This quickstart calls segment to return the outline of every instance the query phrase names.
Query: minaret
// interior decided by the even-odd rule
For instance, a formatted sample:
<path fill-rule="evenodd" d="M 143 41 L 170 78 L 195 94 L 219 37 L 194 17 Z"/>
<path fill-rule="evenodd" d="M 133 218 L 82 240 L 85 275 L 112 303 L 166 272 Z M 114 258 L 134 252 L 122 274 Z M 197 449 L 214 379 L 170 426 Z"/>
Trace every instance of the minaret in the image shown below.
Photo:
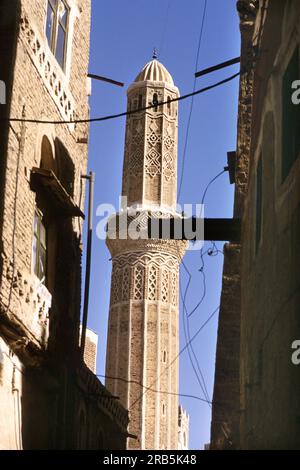
<path fill-rule="evenodd" d="M 178 400 L 179 362 L 175 359 L 179 349 L 179 314 L 178 299 L 179 265 L 186 248 L 186 242 L 170 240 L 113 239 L 107 238 L 107 244 L 113 258 L 106 367 L 107 387 L 114 395 L 119 396 L 122 403 L 129 411 L 130 419 L 129 432 L 138 439 L 128 439 L 128 449 L 178 449 Z M 166 217 L 179 216 L 176 212 L 177 172 L 177 150 L 178 104 L 170 101 L 180 95 L 167 69 L 154 57 L 142 70 L 128 90 L 128 111 L 136 111 L 127 116 L 122 196 L 127 198 L 126 215 L 136 209 L 141 221 L 152 215 Z M 168 102 L 145 111 L 137 111 L 154 103 Z"/>

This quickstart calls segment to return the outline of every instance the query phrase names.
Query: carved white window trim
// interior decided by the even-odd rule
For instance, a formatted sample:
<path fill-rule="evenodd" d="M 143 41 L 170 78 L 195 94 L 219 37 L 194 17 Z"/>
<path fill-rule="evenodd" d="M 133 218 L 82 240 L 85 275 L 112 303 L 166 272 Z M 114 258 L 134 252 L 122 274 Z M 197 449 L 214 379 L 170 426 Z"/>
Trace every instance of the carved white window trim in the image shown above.
<path fill-rule="evenodd" d="M 74 120 L 76 116 L 74 99 L 69 88 L 68 73 L 68 68 L 70 74 L 71 54 L 69 56 L 70 64 L 66 64 L 66 72 L 65 74 L 53 55 L 49 47 L 45 31 L 41 34 L 39 29 L 35 23 L 31 21 L 31 17 L 24 9 L 21 21 L 21 38 L 25 45 L 29 55 L 40 76 L 49 92 L 61 115 L 64 120 L 70 121 Z M 70 131 L 74 131 L 74 124 L 69 124 Z M 69 34 L 70 41 L 73 34 Z"/>

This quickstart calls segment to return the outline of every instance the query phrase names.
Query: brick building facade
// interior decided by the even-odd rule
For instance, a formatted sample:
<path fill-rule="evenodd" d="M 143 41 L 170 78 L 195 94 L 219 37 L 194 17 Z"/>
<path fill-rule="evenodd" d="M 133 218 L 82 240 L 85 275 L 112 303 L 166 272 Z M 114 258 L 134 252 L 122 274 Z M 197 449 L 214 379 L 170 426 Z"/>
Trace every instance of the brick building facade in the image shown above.
<path fill-rule="evenodd" d="M 299 248 L 299 200 L 300 105 L 292 102 L 292 95 L 295 91 L 294 81 L 300 80 L 300 6 L 298 1 L 262 0 L 256 2 L 244 1 L 237 2 L 241 20 L 242 47 L 241 54 L 241 71 L 236 169 L 235 216 L 242 221 L 241 245 L 235 247 L 229 244 L 225 248 L 225 259 L 218 338 L 211 435 L 211 449 L 296 449 L 300 447 L 299 432 L 300 403 L 299 396 L 299 368 L 291 361 L 293 341 L 300 339 L 299 307 L 300 303 L 299 264 L 300 255 Z"/>
<path fill-rule="evenodd" d="M 84 192 L 80 176 L 86 173 L 88 133 L 88 124 L 54 124 L 2 120 L 8 117 L 57 122 L 89 117 L 87 73 L 88 69 L 91 4 L 89 0 L 0 0 L 0 79 L 6 86 L 6 105 L 0 105 L 0 152 L 1 156 L 0 173 L 0 370 L 0 449 L 98 448 L 119 449 L 126 446 L 127 412 L 81 361 L 78 349 L 81 294 L 81 242 L 83 199 Z"/>

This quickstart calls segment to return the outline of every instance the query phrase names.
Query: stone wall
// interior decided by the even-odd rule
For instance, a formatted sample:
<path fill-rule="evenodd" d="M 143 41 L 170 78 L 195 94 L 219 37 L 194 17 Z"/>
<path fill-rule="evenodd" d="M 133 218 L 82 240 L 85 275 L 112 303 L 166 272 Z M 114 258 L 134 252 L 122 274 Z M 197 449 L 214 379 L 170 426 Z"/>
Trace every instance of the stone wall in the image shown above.
<path fill-rule="evenodd" d="M 249 2 L 237 2 L 241 17 L 242 47 L 237 157 L 237 170 L 234 215 L 242 219 L 241 245 L 237 247 L 228 246 L 225 250 L 224 272 L 218 338 L 213 410 L 211 448 L 272 449 L 299 449 L 299 370 L 291 362 L 292 342 L 300 337 L 299 312 L 299 201 L 299 155 L 295 160 L 286 178 L 282 180 L 283 152 L 282 82 L 289 62 L 300 42 L 299 24 L 300 10 L 298 1 L 261 0 L 255 23 L 249 17 Z M 261 193 L 258 194 L 259 176 L 259 165 L 261 169 Z M 258 204 L 261 208 L 261 220 L 258 215 Z M 225 412 L 227 404 L 233 410 Z"/>
<path fill-rule="evenodd" d="M 300 16 L 300 3 L 294 0 L 289 2 L 269 1 L 261 22 L 261 33 L 258 45 L 260 54 L 256 63 L 251 161 L 248 191 L 244 207 L 241 277 L 241 441 L 242 449 L 295 449 L 300 447 L 299 432 L 300 402 L 299 397 L 299 370 L 291 361 L 291 343 L 300 337 L 299 308 L 300 304 L 299 251 L 300 204 L 299 154 L 286 179 L 282 181 L 283 152 L 282 147 L 282 80 L 288 64 L 300 40 L 299 24 Z M 260 240 L 256 243 L 257 209 L 257 168 L 260 160 L 262 167 L 262 220 Z"/>
<path fill-rule="evenodd" d="M 11 449 L 96 448 L 91 436 L 103 426 L 103 434 L 110 428 L 110 436 L 106 443 L 113 448 L 125 448 L 127 412 L 118 404 L 111 406 L 112 397 L 102 400 L 105 389 L 91 371 L 86 372 L 86 379 L 91 385 L 85 389 L 78 384 L 77 370 L 82 371 L 78 347 L 81 294 L 81 243 L 82 219 L 68 216 L 54 204 L 48 193 L 32 185 L 31 170 L 35 167 L 54 171 L 72 207 L 84 208 L 84 188 L 80 176 L 86 173 L 88 133 L 88 124 L 59 123 L 64 120 L 89 118 L 88 95 L 90 88 L 87 78 L 88 69 L 91 10 L 91 0 L 68 0 L 70 15 L 66 67 L 63 72 L 49 48 L 45 33 L 47 1 L 41 0 L 3 0 L 0 4 L 0 79 L 7 83 L 7 105 L 0 105 L 0 117 L 48 121 L 57 123 L 1 121 L 0 134 L 1 155 L 0 172 L 0 359 L 0 395 L 2 410 L 0 421 L 0 448 Z M 32 251 L 34 214 L 37 206 L 42 206 L 47 226 L 47 278 L 41 281 L 34 272 Z M 79 428 L 78 412 L 82 404 L 88 411 L 84 432 Z"/>
<path fill-rule="evenodd" d="M 215 378 L 213 398 L 211 433 L 211 449 L 239 449 L 240 389 L 240 332 L 241 312 L 240 257 L 241 245 L 229 243 L 224 246 L 224 263 L 217 343 Z M 241 70 L 239 96 L 235 183 L 234 217 L 242 220 L 244 199 L 247 190 L 250 154 L 253 83 L 253 67 L 254 63 L 253 46 L 253 35 L 256 10 L 250 7 L 250 3 L 256 3 L 245 0 L 236 2 L 240 16 L 241 42 Z"/>
<path fill-rule="evenodd" d="M 0 401 L 1 405 L 0 424 L 1 434 L 0 445 L 0 449 L 21 449 L 22 447 L 21 427 L 20 404 L 20 400 L 22 396 L 22 381 L 23 367 L 17 356 L 11 353 L 6 343 L 0 337 Z"/>
<path fill-rule="evenodd" d="M 6 158 L 2 159 L 4 180 L 2 240 L 1 310 L 5 318 L 14 320 L 38 347 L 43 347 L 43 342 L 47 334 L 45 320 L 33 312 L 40 310 L 36 297 L 37 293 L 32 276 L 32 227 L 36 194 L 30 189 L 30 172 L 32 167 L 39 167 L 41 162 L 42 140 L 45 135 L 51 146 L 55 163 L 64 151 L 74 170 L 73 193 L 73 200 L 82 207 L 83 202 L 80 175 L 85 172 L 87 157 L 87 145 L 79 143 L 83 137 L 87 137 L 88 129 L 87 125 L 59 125 L 11 122 L 8 129 Z M 66 116 L 65 109 L 72 106 L 72 116 L 87 117 L 89 112 L 87 98 L 86 75 L 89 53 L 88 35 L 90 18 L 88 1 L 80 2 L 81 10 L 74 6 L 74 29 L 72 43 L 68 52 L 72 55 L 72 65 L 69 78 L 63 77 L 63 73 L 48 47 L 44 32 L 46 2 L 38 1 L 22 1 L 20 5 L 19 32 L 17 39 L 15 63 L 13 69 L 14 77 L 10 100 L 10 115 L 17 118 L 35 119 L 60 121 L 71 115 Z M 74 307 L 63 315 L 73 318 L 75 327 L 78 320 L 80 303 L 75 300 L 80 288 L 80 273 L 76 257 L 80 259 L 79 241 L 81 225 L 79 220 L 66 220 L 56 218 L 54 230 L 67 238 L 65 246 L 61 243 L 56 252 L 65 252 L 64 269 L 56 278 L 62 280 L 63 285 L 55 287 L 49 293 L 53 296 L 55 290 L 55 300 L 58 305 L 65 285 L 70 296 L 70 304 Z M 63 101 L 59 93 L 68 97 L 62 107 L 57 104 Z M 39 301 L 47 307 L 43 294 L 39 293 Z M 55 83 L 51 76 L 62 76 L 62 80 Z M 70 275 L 67 268 L 72 266 L 77 266 Z M 39 331 L 31 325 L 39 321 Z M 45 331 L 41 331 L 41 322 L 44 322 Z M 47 50 L 47 59 L 42 59 Z M 69 337 L 76 333 L 72 330 Z"/>

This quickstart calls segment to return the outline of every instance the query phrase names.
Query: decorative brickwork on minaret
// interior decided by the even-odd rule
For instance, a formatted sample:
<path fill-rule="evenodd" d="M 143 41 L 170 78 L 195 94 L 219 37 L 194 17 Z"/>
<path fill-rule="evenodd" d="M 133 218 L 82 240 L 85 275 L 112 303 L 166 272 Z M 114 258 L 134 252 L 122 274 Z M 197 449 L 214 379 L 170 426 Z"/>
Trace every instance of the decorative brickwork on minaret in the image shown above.
<path fill-rule="evenodd" d="M 178 360 L 169 366 L 177 355 L 179 338 L 178 299 L 179 264 L 186 248 L 186 241 L 114 239 L 108 238 L 107 242 L 113 261 L 106 372 L 108 377 L 107 386 L 112 393 L 120 397 L 122 403 L 130 412 L 129 432 L 138 438 L 128 440 L 128 449 L 176 449 L 178 445 L 178 397 L 169 393 L 178 393 Z M 140 220 L 156 215 L 164 217 L 178 216 L 176 211 L 177 171 L 177 102 L 171 102 L 179 93 L 169 72 L 155 59 L 146 65 L 128 90 L 128 111 L 136 111 L 127 116 L 122 196 L 127 197 L 127 213 L 137 208 Z M 144 111 L 137 110 L 155 103 L 170 102 Z M 147 390 L 146 386 L 156 391 Z"/>

